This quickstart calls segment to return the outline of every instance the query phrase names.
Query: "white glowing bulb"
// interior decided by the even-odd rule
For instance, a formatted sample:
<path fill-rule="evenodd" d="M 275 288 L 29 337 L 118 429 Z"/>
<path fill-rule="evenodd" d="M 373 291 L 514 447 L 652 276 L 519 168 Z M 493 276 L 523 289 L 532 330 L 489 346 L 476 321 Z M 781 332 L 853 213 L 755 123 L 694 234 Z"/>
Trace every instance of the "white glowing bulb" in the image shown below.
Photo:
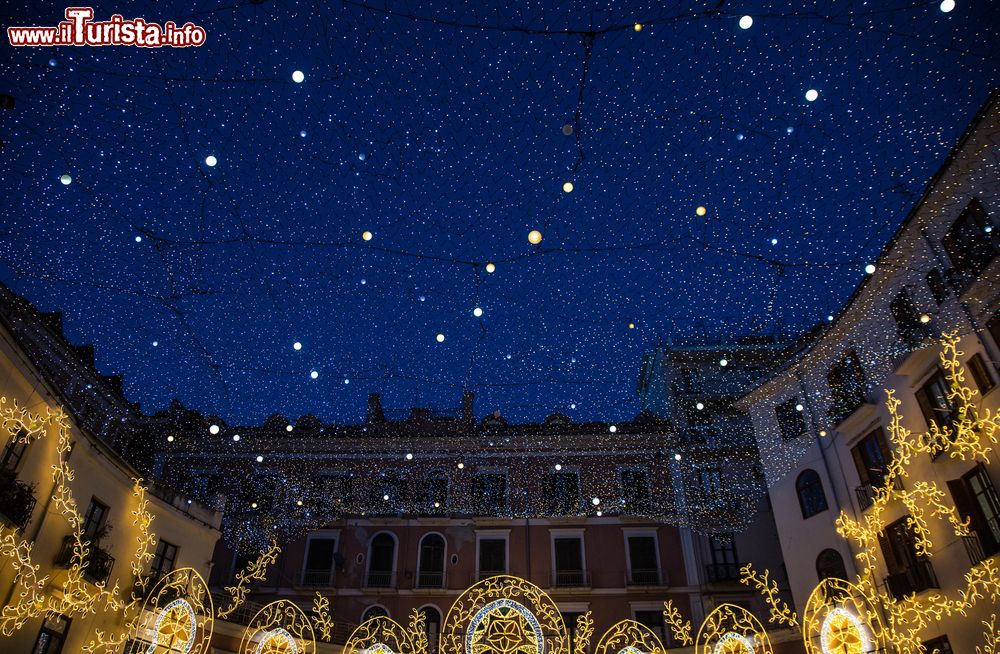
<path fill-rule="evenodd" d="M 407 453 L 405 456 L 406 460 L 412 460 L 413 458 L 413 454 L 411 453 Z"/>
<path fill-rule="evenodd" d="M 304 72 L 297 70 L 292 73 L 292 80 L 296 83 L 302 83 L 304 80 Z"/>
<path fill-rule="evenodd" d="M 574 190 L 574 186 L 572 182 L 568 181 L 564 183 L 562 188 L 565 193 L 569 193 L 573 191 Z"/>
<path fill-rule="evenodd" d="M 445 338 L 444 334 L 439 332 L 436 336 L 436 341 L 440 343 L 444 342 Z"/>
<path fill-rule="evenodd" d="M 310 377 L 313 379 L 317 379 L 318 377 L 318 371 L 314 370 L 312 372 L 311 370 Z"/>
<path fill-rule="evenodd" d="M 480 317 L 483 315 L 483 311 L 481 307 L 478 307 L 474 308 L 473 313 L 475 317 Z"/>
<path fill-rule="evenodd" d="M 142 241 L 142 237 L 140 236 L 136 236 L 135 238 L 135 242 L 139 243 Z"/>
<path fill-rule="evenodd" d="M 875 272 L 876 268 L 874 264 L 867 264 L 865 268 L 865 272 L 868 274 L 872 274 Z"/>
<path fill-rule="evenodd" d="M 384 494 L 383 496 L 383 500 L 386 501 L 390 500 L 389 499 L 389 495 L 388 494 Z"/>
<path fill-rule="evenodd" d="M 175 440 L 173 435 L 170 435 L 167 437 L 167 441 L 170 442 L 174 442 L 174 440 Z"/>
<path fill-rule="evenodd" d="M 601 500 L 597 497 L 592 497 L 591 502 L 594 506 L 598 506 L 600 504 Z"/>
<path fill-rule="evenodd" d="M 240 440 L 240 435 L 238 434 L 234 434 L 233 437 L 233 441 L 235 442 L 239 442 Z"/>
<path fill-rule="evenodd" d="M 214 424 L 209 427 L 209 432 L 214 435 L 218 434 L 220 430 L 220 426 Z"/>
<path fill-rule="evenodd" d="M 728 365 L 728 360 L 724 358 L 722 358 L 721 360 L 720 358 L 719 365 L 723 367 L 729 366 Z"/>
<path fill-rule="evenodd" d="M 301 507 L 303 504 L 302 500 L 297 500 L 296 503 L 296 505 Z"/>
<path fill-rule="evenodd" d="M 681 461 L 682 457 L 683 456 L 679 453 L 676 453 L 674 456 L 675 461 Z"/>
<path fill-rule="evenodd" d="M 697 404 L 696 402 L 696 409 L 699 410 L 699 411 L 704 409 L 706 407 L 705 406 L 702 402 L 698 402 Z"/>
<path fill-rule="evenodd" d="M 496 267 L 492 262 L 490 262 L 486 264 L 485 269 L 487 273 L 492 273 L 495 271 Z"/>
<path fill-rule="evenodd" d="M 465 466 L 463 462 L 459 462 L 457 465 L 458 469 L 464 469 Z"/>
<path fill-rule="evenodd" d="M 218 162 L 217 158 L 213 155 L 208 155 L 205 160 L 205 164 L 210 167 L 216 166 Z"/>
<path fill-rule="evenodd" d="M 362 238 L 366 241 L 370 241 L 373 237 L 373 235 L 371 231 L 370 231 L 365 230 L 362 234 Z"/>
<path fill-rule="evenodd" d="M 251 508 L 256 509 L 258 506 L 257 502 L 252 502 L 251 504 Z"/>
<path fill-rule="evenodd" d="M 264 459 L 263 456 L 259 455 L 255 458 L 258 463 L 262 463 Z"/>
<path fill-rule="evenodd" d="M 739 23 L 739 27 L 745 30 L 750 28 L 753 24 L 753 19 L 750 15 L 745 15 L 740 18 Z"/>
<path fill-rule="evenodd" d="M 557 463 L 554 467 L 556 471 L 561 471 L 562 467 L 562 465 Z"/>
<path fill-rule="evenodd" d="M 773 245 L 777 245 L 778 241 L 778 239 L 774 238 L 771 239 L 771 244 Z"/>
<path fill-rule="evenodd" d="M 804 406 L 801 404 L 796 404 L 795 409 L 800 412 L 804 410 Z"/>
<path fill-rule="evenodd" d="M 609 430 L 611 433 L 615 433 L 617 430 L 617 429 L 616 425 L 611 425 L 609 426 Z"/>
<path fill-rule="evenodd" d="M 294 429 L 293 425 L 289 424 L 287 425 L 286 426 L 286 432 L 290 432 Z"/>
<path fill-rule="evenodd" d="M 808 89 L 805 95 L 805 99 L 810 102 L 814 101 L 818 98 L 819 92 L 814 89 Z"/>
<path fill-rule="evenodd" d="M 954 0 L 942 0 L 939 6 L 940 10 L 944 13 L 948 13 L 955 9 L 956 4 Z"/>
<path fill-rule="evenodd" d="M 302 345 L 300 342 L 297 342 L 293 343 L 293 349 L 297 351 L 298 351 L 302 349 Z"/>

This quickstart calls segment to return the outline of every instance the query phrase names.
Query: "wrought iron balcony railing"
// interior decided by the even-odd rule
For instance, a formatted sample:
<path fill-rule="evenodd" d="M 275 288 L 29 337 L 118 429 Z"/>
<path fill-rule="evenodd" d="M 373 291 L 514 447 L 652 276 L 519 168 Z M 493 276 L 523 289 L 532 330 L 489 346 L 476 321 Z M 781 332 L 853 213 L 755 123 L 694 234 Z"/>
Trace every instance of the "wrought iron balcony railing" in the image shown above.
<path fill-rule="evenodd" d="M 710 583 L 731 582 L 738 582 L 740 578 L 739 570 L 740 566 L 736 563 L 713 563 L 705 565 L 706 578 Z"/>
<path fill-rule="evenodd" d="M 554 570 L 552 574 L 552 586 L 559 588 L 569 588 L 573 587 L 582 588 L 590 586 L 588 573 L 584 570 Z"/>
<path fill-rule="evenodd" d="M 634 568 L 627 573 L 626 580 L 626 585 L 633 586 L 656 586 L 662 584 L 660 571 L 657 569 L 642 569 Z"/>
<path fill-rule="evenodd" d="M 855 490 L 860 510 L 863 511 L 871 507 L 874 501 L 874 489 L 884 486 L 884 479 L 877 476 L 868 483 L 859 485 Z M 903 490 L 903 486 L 899 477 L 896 477 L 893 484 L 894 490 Z"/>
<path fill-rule="evenodd" d="M 417 588 L 443 588 L 445 584 L 445 575 L 443 571 L 419 571 L 417 574 Z"/>
<path fill-rule="evenodd" d="M 375 588 L 395 588 L 395 573 L 389 572 L 381 572 L 369 571 L 365 577 L 364 588 L 374 589 Z"/>
<path fill-rule="evenodd" d="M 329 568 L 305 569 L 302 574 L 300 585 L 304 587 L 331 587 L 334 585 L 335 573 L 332 567 Z"/>
<path fill-rule="evenodd" d="M 930 561 L 924 560 L 918 560 L 907 566 L 905 570 L 899 573 L 889 575 L 885 579 L 886 588 L 898 601 L 909 595 L 933 588 L 940 588 L 939 584 Z"/>
<path fill-rule="evenodd" d="M 4 470 L 0 475 L 0 520 L 19 530 L 23 530 L 29 522 L 36 504 L 36 500 L 32 486 L 17 479 L 13 472 Z"/>
<path fill-rule="evenodd" d="M 106 582 L 110 577 L 115 560 L 110 554 L 94 544 L 87 545 L 88 554 L 83 564 L 83 576 L 85 580 L 95 584 Z M 63 544 L 55 562 L 56 566 L 67 567 L 71 565 L 75 540 L 73 536 L 69 535 L 63 539 Z"/>

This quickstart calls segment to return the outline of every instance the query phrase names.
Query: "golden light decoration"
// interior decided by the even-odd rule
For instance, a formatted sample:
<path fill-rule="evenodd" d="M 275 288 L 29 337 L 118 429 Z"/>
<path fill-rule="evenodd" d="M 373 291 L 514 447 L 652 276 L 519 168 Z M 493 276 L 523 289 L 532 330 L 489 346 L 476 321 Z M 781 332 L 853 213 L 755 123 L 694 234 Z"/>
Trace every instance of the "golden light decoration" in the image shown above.
<path fill-rule="evenodd" d="M 143 603 L 141 617 L 131 628 L 129 636 L 135 643 L 141 644 L 141 649 L 133 649 L 144 654 L 207 654 L 214 629 L 214 609 L 209 588 L 200 574 L 192 568 L 179 568 L 163 576 L 153 585 Z"/>
<path fill-rule="evenodd" d="M 538 245 L 542 240 L 542 233 L 538 230 L 531 230 L 528 234 L 528 241 L 532 244 Z"/>
<path fill-rule="evenodd" d="M 563 185 L 562 189 L 566 193 L 570 193 L 574 190 L 574 186 L 572 182 L 568 181 L 566 181 Z"/>
<path fill-rule="evenodd" d="M 698 206 L 695 211 L 696 215 L 700 217 L 706 216 L 707 212 L 707 208 L 704 206 Z"/>
<path fill-rule="evenodd" d="M 368 241 L 372 240 L 373 236 L 372 232 L 367 230 L 366 230 L 362 233 L 362 237 L 364 241 Z"/>
<path fill-rule="evenodd" d="M 262 551 L 256 559 L 248 563 L 247 567 L 237 573 L 235 578 L 236 584 L 224 588 L 230 595 L 230 603 L 224 608 L 219 610 L 218 617 L 224 619 L 236 610 L 245 600 L 251 583 L 255 581 L 263 581 L 266 577 L 268 568 L 275 563 L 281 550 L 276 541 L 272 540 L 268 548 Z M 256 509 L 256 501 L 251 505 Z"/>
<path fill-rule="evenodd" d="M 487 273 L 491 273 L 495 272 L 496 268 L 495 264 L 491 262 L 488 262 L 485 267 L 485 269 Z"/>
<path fill-rule="evenodd" d="M 421 624 L 411 625 L 416 628 L 408 631 L 401 625 L 387 616 L 377 616 L 367 620 L 357 627 L 351 634 L 344 645 L 343 654 L 369 654 L 374 651 L 383 654 L 416 654 L 413 636 L 419 633 L 424 633 Z"/>
<path fill-rule="evenodd" d="M 843 579 L 829 578 L 820 582 L 811 593 L 803 612 L 802 635 L 807 654 L 865 654 L 872 651 L 887 651 L 884 632 L 878 612 L 865 595 L 862 589 Z"/>
<path fill-rule="evenodd" d="M 589 651 L 590 641 L 594 631 L 594 621 L 592 615 L 592 611 L 588 611 L 577 616 L 575 625 L 572 654 L 587 654 Z"/>
<path fill-rule="evenodd" d="M 312 611 L 312 619 L 315 629 L 319 630 L 320 634 L 320 639 L 327 642 L 331 642 L 334 623 L 330 614 L 330 600 L 317 591 L 314 597 Z"/>
<path fill-rule="evenodd" d="M 766 569 L 763 574 L 757 573 L 750 562 L 740 568 L 740 580 L 742 584 L 756 589 L 764 598 L 770 610 L 770 621 L 774 623 L 784 623 L 791 627 L 798 626 L 796 614 L 784 601 L 780 599 L 778 584 L 770 578 L 770 572 Z"/>
<path fill-rule="evenodd" d="M 641 32 L 643 28 L 643 24 L 636 22 L 633 26 L 633 30 L 636 32 Z"/>
<path fill-rule="evenodd" d="M 696 654 L 773 654 L 773 650 L 766 632 L 755 616 L 747 610 L 734 604 L 724 603 L 715 608 L 705 619 L 700 628 L 696 639 L 695 650 Z"/>
<path fill-rule="evenodd" d="M 692 627 L 691 621 L 683 619 L 679 611 L 673 604 L 672 600 L 667 600 L 663 602 L 664 607 L 663 614 L 664 621 L 670 629 L 672 636 L 683 646 L 693 645 L 695 640 L 691 637 Z"/>
<path fill-rule="evenodd" d="M 542 589 L 521 578 L 508 575 L 498 575 L 481 581 L 466 589 L 452 605 L 447 614 L 441 628 L 439 651 L 449 654 L 571 654 L 567 630 L 558 607 Z"/>
<path fill-rule="evenodd" d="M 294 602 L 282 599 L 267 604 L 254 615 L 244 631 L 238 654 L 315 654 L 316 649 L 315 636 L 310 620 Z"/>
<path fill-rule="evenodd" d="M 665 649 L 661 640 L 650 628 L 634 620 L 623 620 L 616 623 L 604 632 L 595 649 L 595 654 L 663 654 Z"/>

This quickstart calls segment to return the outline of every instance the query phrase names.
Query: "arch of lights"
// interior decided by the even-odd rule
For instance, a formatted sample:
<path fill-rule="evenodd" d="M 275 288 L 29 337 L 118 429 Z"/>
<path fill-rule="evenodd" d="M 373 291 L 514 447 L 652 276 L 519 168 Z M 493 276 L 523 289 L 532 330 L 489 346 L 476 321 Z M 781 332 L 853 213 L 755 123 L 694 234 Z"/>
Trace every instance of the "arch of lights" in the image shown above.
<path fill-rule="evenodd" d="M 451 606 L 442 624 L 439 645 L 440 654 L 570 654 L 568 633 L 560 612 L 554 601 L 538 587 L 523 579 L 507 575 L 499 575 L 482 580 L 466 589 Z"/>
<path fill-rule="evenodd" d="M 136 622 L 130 637 L 135 641 L 146 644 L 140 651 L 144 654 L 202 654 L 208 652 L 214 626 L 214 609 L 211 595 L 203 577 L 194 568 L 179 568 L 166 574 L 155 583 L 144 601 L 140 619 Z"/>
<path fill-rule="evenodd" d="M 844 580 L 829 577 L 816 586 L 808 599 L 803 613 L 802 636 L 808 654 L 863 654 L 874 650 L 881 651 L 886 646 L 879 616 L 859 588 Z"/>
<path fill-rule="evenodd" d="M 314 632 L 310 620 L 297 605 L 288 600 L 277 600 L 266 605 L 255 614 L 244 631 L 239 651 L 240 654 L 315 654 L 316 645 Z"/>
<path fill-rule="evenodd" d="M 648 627 L 634 620 L 623 620 L 616 623 L 606 630 L 599 640 L 595 650 L 595 654 L 661 654 L 665 651 L 663 644 L 659 637 Z"/>
<path fill-rule="evenodd" d="M 376 616 L 365 621 L 352 632 L 345 644 L 343 654 L 417 654 L 413 639 L 418 634 L 411 633 L 400 624 L 386 616 Z"/>
<path fill-rule="evenodd" d="M 695 649 L 696 654 L 773 654 L 773 650 L 765 629 L 755 616 L 741 606 L 725 603 L 715 608 L 705 619 L 698 632 Z"/>

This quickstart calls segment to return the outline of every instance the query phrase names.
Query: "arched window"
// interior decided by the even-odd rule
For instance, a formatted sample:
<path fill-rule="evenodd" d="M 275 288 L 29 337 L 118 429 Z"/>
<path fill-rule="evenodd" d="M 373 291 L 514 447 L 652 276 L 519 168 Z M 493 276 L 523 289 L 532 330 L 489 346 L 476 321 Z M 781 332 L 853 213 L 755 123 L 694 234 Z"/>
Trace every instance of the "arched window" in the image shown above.
<path fill-rule="evenodd" d="M 440 534 L 430 533 L 424 536 L 420 542 L 418 568 L 417 586 L 421 588 L 443 588 L 444 582 L 445 542 Z"/>
<path fill-rule="evenodd" d="M 380 605 L 373 605 L 368 607 L 362 615 L 361 622 L 364 622 L 375 617 L 389 617 L 388 611 Z"/>
<path fill-rule="evenodd" d="M 819 581 L 830 578 L 842 579 L 847 580 L 847 573 L 843 559 L 840 553 L 833 549 L 825 549 L 818 556 L 816 562 L 816 568 Z"/>
<path fill-rule="evenodd" d="M 428 605 L 421 609 L 426 617 L 424 626 L 426 635 L 428 640 L 428 654 L 436 654 L 438 651 L 438 643 L 441 625 L 441 614 L 436 607 Z"/>
<path fill-rule="evenodd" d="M 807 469 L 799 475 L 796 481 L 796 487 L 803 518 L 805 519 L 829 509 L 827 503 L 819 475 L 813 469 Z"/>
<path fill-rule="evenodd" d="M 394 580 L 395 550 L 396 542 L 393 536 L 387 532 L 381 532 L 373 537 L 369 544 L 368 571 L 366 577 L 366 588 L 385 588 L 392 587 Z"/>

